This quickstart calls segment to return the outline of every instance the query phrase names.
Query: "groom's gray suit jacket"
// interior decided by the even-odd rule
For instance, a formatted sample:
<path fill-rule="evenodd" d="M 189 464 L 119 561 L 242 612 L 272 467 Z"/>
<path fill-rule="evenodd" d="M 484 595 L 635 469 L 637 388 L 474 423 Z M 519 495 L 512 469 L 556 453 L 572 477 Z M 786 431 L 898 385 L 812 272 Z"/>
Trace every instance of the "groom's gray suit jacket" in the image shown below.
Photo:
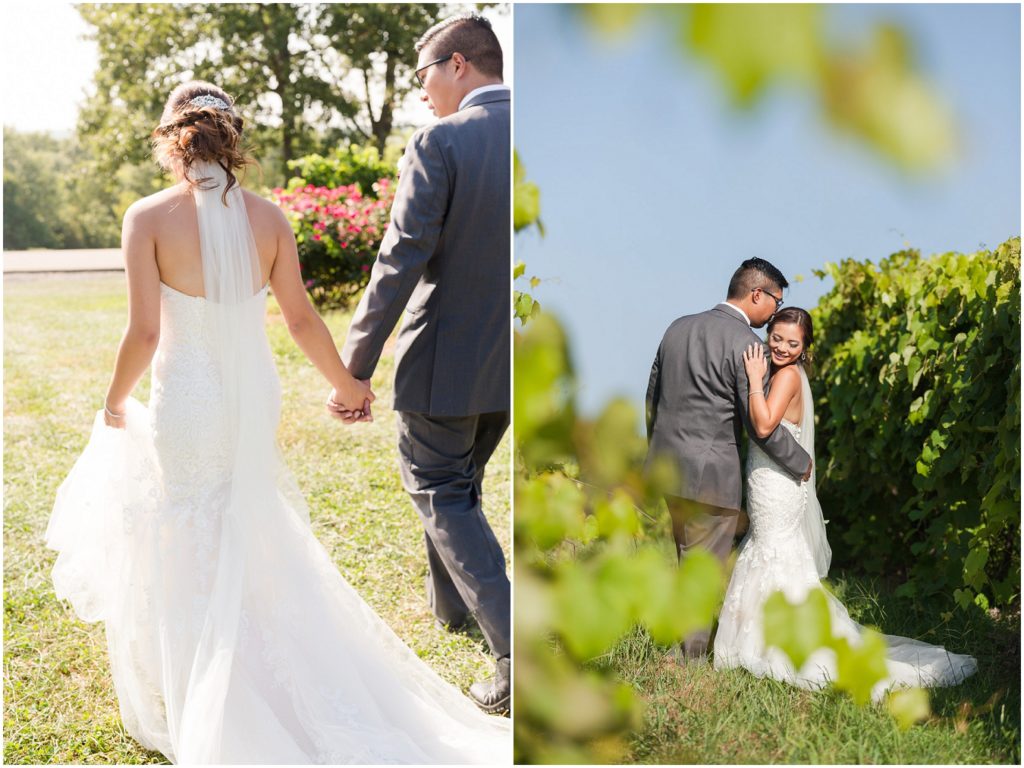
<path fill-rule="evenodd" d="M 396 342 L 395 410 L 439 416 L 466 416 L 510 409 L 510 208 L 511 202 L 510 93 L 504 90 L 479 93 L 457 112 L 417 131 L 408 143 L 388 226 L 367 287 L 358 305 L 341 356 L 356 378 L 369 379 L 376 366 L 383 348 L 403 310 L 406 314 Z"/>
<path fill-rule="evenodd" d="M 749 424 L 748 399 L 748 382 L 743 361 L 743 351 L 752 343 L 763 343 L 739 314 L 730 308 L 719 306 L 705 312 L 679 318 L 669 326 L 660 345 L 651 370 L 646 400 L 648 448 L 648 466 L 655 456 L 664 455 L 673 460 L 680 473 L 680 482 L 672 495 L 727 509 L 740 509 L 743 482 L 740 454 L 741 426 L 782 467 L 796 478 L 802 477 L 810 465 L 810 458 L 786 429 L 778 428 L 766 439 L 757 438 Z"/>

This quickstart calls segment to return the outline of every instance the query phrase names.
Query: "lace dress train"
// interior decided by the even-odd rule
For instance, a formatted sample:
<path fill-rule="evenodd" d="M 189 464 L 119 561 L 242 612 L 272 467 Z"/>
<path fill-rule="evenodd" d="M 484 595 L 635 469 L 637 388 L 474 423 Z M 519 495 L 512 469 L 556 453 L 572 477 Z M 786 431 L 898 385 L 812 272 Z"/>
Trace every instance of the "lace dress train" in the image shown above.
<path fill-rule="evenodd" d="M 770 595 L 781 590 L 790 602 L 802 602 L 810 590 L 821 587 L 817 563 L 802 528 L 809 496 L 809 484 L 792 478 L 755 444 L 751 442 L 747 471 L 747 500 L 750 529 L 742 541 L 721 612 L 714 647 L 714 667 L 720 669 L 743 667 L 758 676 L 778 679 L 803 688 L 818 689 L 828 685 L 836 676 L 835 652 L 825 648 L 815 652 L 798 671 L 786 655 L 775 647 L 765 647 L 763 635 L 763 607 Z M 876 685 L 871 694 L 876 701 L 889 689 L 910 686 L 934 687 L 958 684 L 978 669 L 974 658 L 949 652 L 945 648 L 906 638 L 886 634 L 888 677 Z M 851 618 L 842 603 L 826 590 L 833 634 L 858 644 L 862 627 Z M 784 420 L 781 424 L 799 439 L 800 427 Z"/>

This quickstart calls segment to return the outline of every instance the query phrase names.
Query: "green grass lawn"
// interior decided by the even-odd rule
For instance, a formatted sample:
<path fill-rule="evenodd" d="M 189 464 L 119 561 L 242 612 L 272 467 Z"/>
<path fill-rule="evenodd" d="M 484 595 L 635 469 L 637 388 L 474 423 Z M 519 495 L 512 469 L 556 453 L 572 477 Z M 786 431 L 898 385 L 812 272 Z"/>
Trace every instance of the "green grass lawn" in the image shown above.
<path fill-rule="evenodd" d="M 4 288 L 4 761 L 8 763 L 163 763 L 162 756 L 142 750 L 121 728 L 116 698 L 109 675 L 103 626 L 79 622 L 68 605 L 56 601 L 49 576 L 55 554 L 44 547 L 43 537 L 56 490 L 87 441 L 95 413 L 100 410 L 127 315 L 124 279 L 120 274 L 77 275 L 7 276 Z M 436 628 L 424 597 L 426 562 L 419 520 L 398 479 L 392 399 L 393 356 L 386 348 L 375 378 L 375 423 L 345 426 L 331 419 L 322 405 L 329 388 L 291 340 L 271 300 L 268 330 L 282 382 L 284 401 L 279 440 L 286 459 L 308 501 L 313 528 L 346 579 L 427 663 L 460 689 L 491 674 L 494 666 L 479 630 L 454 635 Z M 509 553 L 510 437 L 506 436 L 489 465 L 485 489 L 485 511 L 505 551 Z M 334 311 L 324 317 L 339 346 L 351 315 Z M 144 403 L 148 398 L 148 375 L 134 394 Z"/>
<path fill-rule="evenodd" d="M 941 601 L 913 602 L 892 597 L 892 592 L 876 580 L 838 576 L 831 581 L 832 590 L 845 602 L 855 620 L 879 628 L 885 633 L 912 637 L 976 656 L 980 672 L 958 687 L 932 690 L 932 719 L 901 732 L 883 707 L 857 707 L 848 696 L 835 691 L 809 692 L 772 680 L 761 680 L 741 669 L 717 672 L 707 665 L 678 666 L 640 630 L 625 639 L 598 664 L 610 665 L 619 677 L 632 685 L 646 704 L 643 728 L 630 738 L 630 751 L 624 762 L 676 764 L 697 763 L 923 764 L 1020 763 L 1020 617 L 1005 618 L 977 611 L 968 615 Z"/>

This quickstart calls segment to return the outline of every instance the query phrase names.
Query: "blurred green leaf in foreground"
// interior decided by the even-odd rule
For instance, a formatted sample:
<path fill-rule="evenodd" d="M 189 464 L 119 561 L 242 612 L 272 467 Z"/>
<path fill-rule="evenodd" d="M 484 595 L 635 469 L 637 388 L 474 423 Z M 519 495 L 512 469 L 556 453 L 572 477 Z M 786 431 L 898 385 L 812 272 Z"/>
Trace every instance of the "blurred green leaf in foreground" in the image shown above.
<path fill-rule="evenodd" d="M 953 157 L 956 146 L 956 126 L 951 110 L 934 87 L 917 69 L 911 41 L 900 25 L 877 23 L 867 44 L 853 45 L 839 44 L 826 34 L 826 19 L 833 9 L 819 4 L 712 4 L 588 4 L 574 7 L 586 24 L 605 39 L 625 38 L 646 18 L 676 31 L 679 52 L 702 62 L 718 77 L 736 108 L 750 109 L 774 87 L 788 86 L 806 90 L 814 98 L 827 125 L 852 137 L 905 171 L 917 173 L 937 169 Z"/>

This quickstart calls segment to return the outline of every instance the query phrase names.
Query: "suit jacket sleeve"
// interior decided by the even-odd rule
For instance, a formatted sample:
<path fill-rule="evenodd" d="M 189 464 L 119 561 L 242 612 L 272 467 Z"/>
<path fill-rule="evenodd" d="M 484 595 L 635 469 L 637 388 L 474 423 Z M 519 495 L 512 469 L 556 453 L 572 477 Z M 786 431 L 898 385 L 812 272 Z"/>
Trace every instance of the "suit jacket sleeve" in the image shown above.
<path fill-rule="evenodd" d="M 797 479 L 801 479 L 810 466 L 811 458 L 800 446 L 791 433 L 780 425 L 766 438 L 758 438 L 750 421 L 748 397 L 749 387 L 745 368 L 740 357 L 739 361 L 733 360 L 736 367 L 736 398 L 745 429 L 750 439 L 754 441 L 778 464 Z M 766 389 L 768 382 L 767 372 L 761 388 Z"/>
<path fill-rule="evenodd" d="M 657 406 L 660 393 L 660 387 L 661 383 L 660 374 L 660 370 L 662 351 L 661 345 L 659 346 L 650 373 L 648 386 L 646 396 L 646 406 L 645 410 L 646 418 L 646 430 L 648 442 L 651 440 L 656 417 Z"/>
<path fill-rule="evenodd" d="M 430 129 L 423 129 L 415 134 L 408 144 L 391 212 L 391 220 L 372 269 L 369 283 L 358 304 L 343 348 L 342 359 L 352 374 L 358 379 L 369 379 L 375 369 L 384 346 L 435 250 L 446 217 L 451 179 L 445 159 Z"/>

